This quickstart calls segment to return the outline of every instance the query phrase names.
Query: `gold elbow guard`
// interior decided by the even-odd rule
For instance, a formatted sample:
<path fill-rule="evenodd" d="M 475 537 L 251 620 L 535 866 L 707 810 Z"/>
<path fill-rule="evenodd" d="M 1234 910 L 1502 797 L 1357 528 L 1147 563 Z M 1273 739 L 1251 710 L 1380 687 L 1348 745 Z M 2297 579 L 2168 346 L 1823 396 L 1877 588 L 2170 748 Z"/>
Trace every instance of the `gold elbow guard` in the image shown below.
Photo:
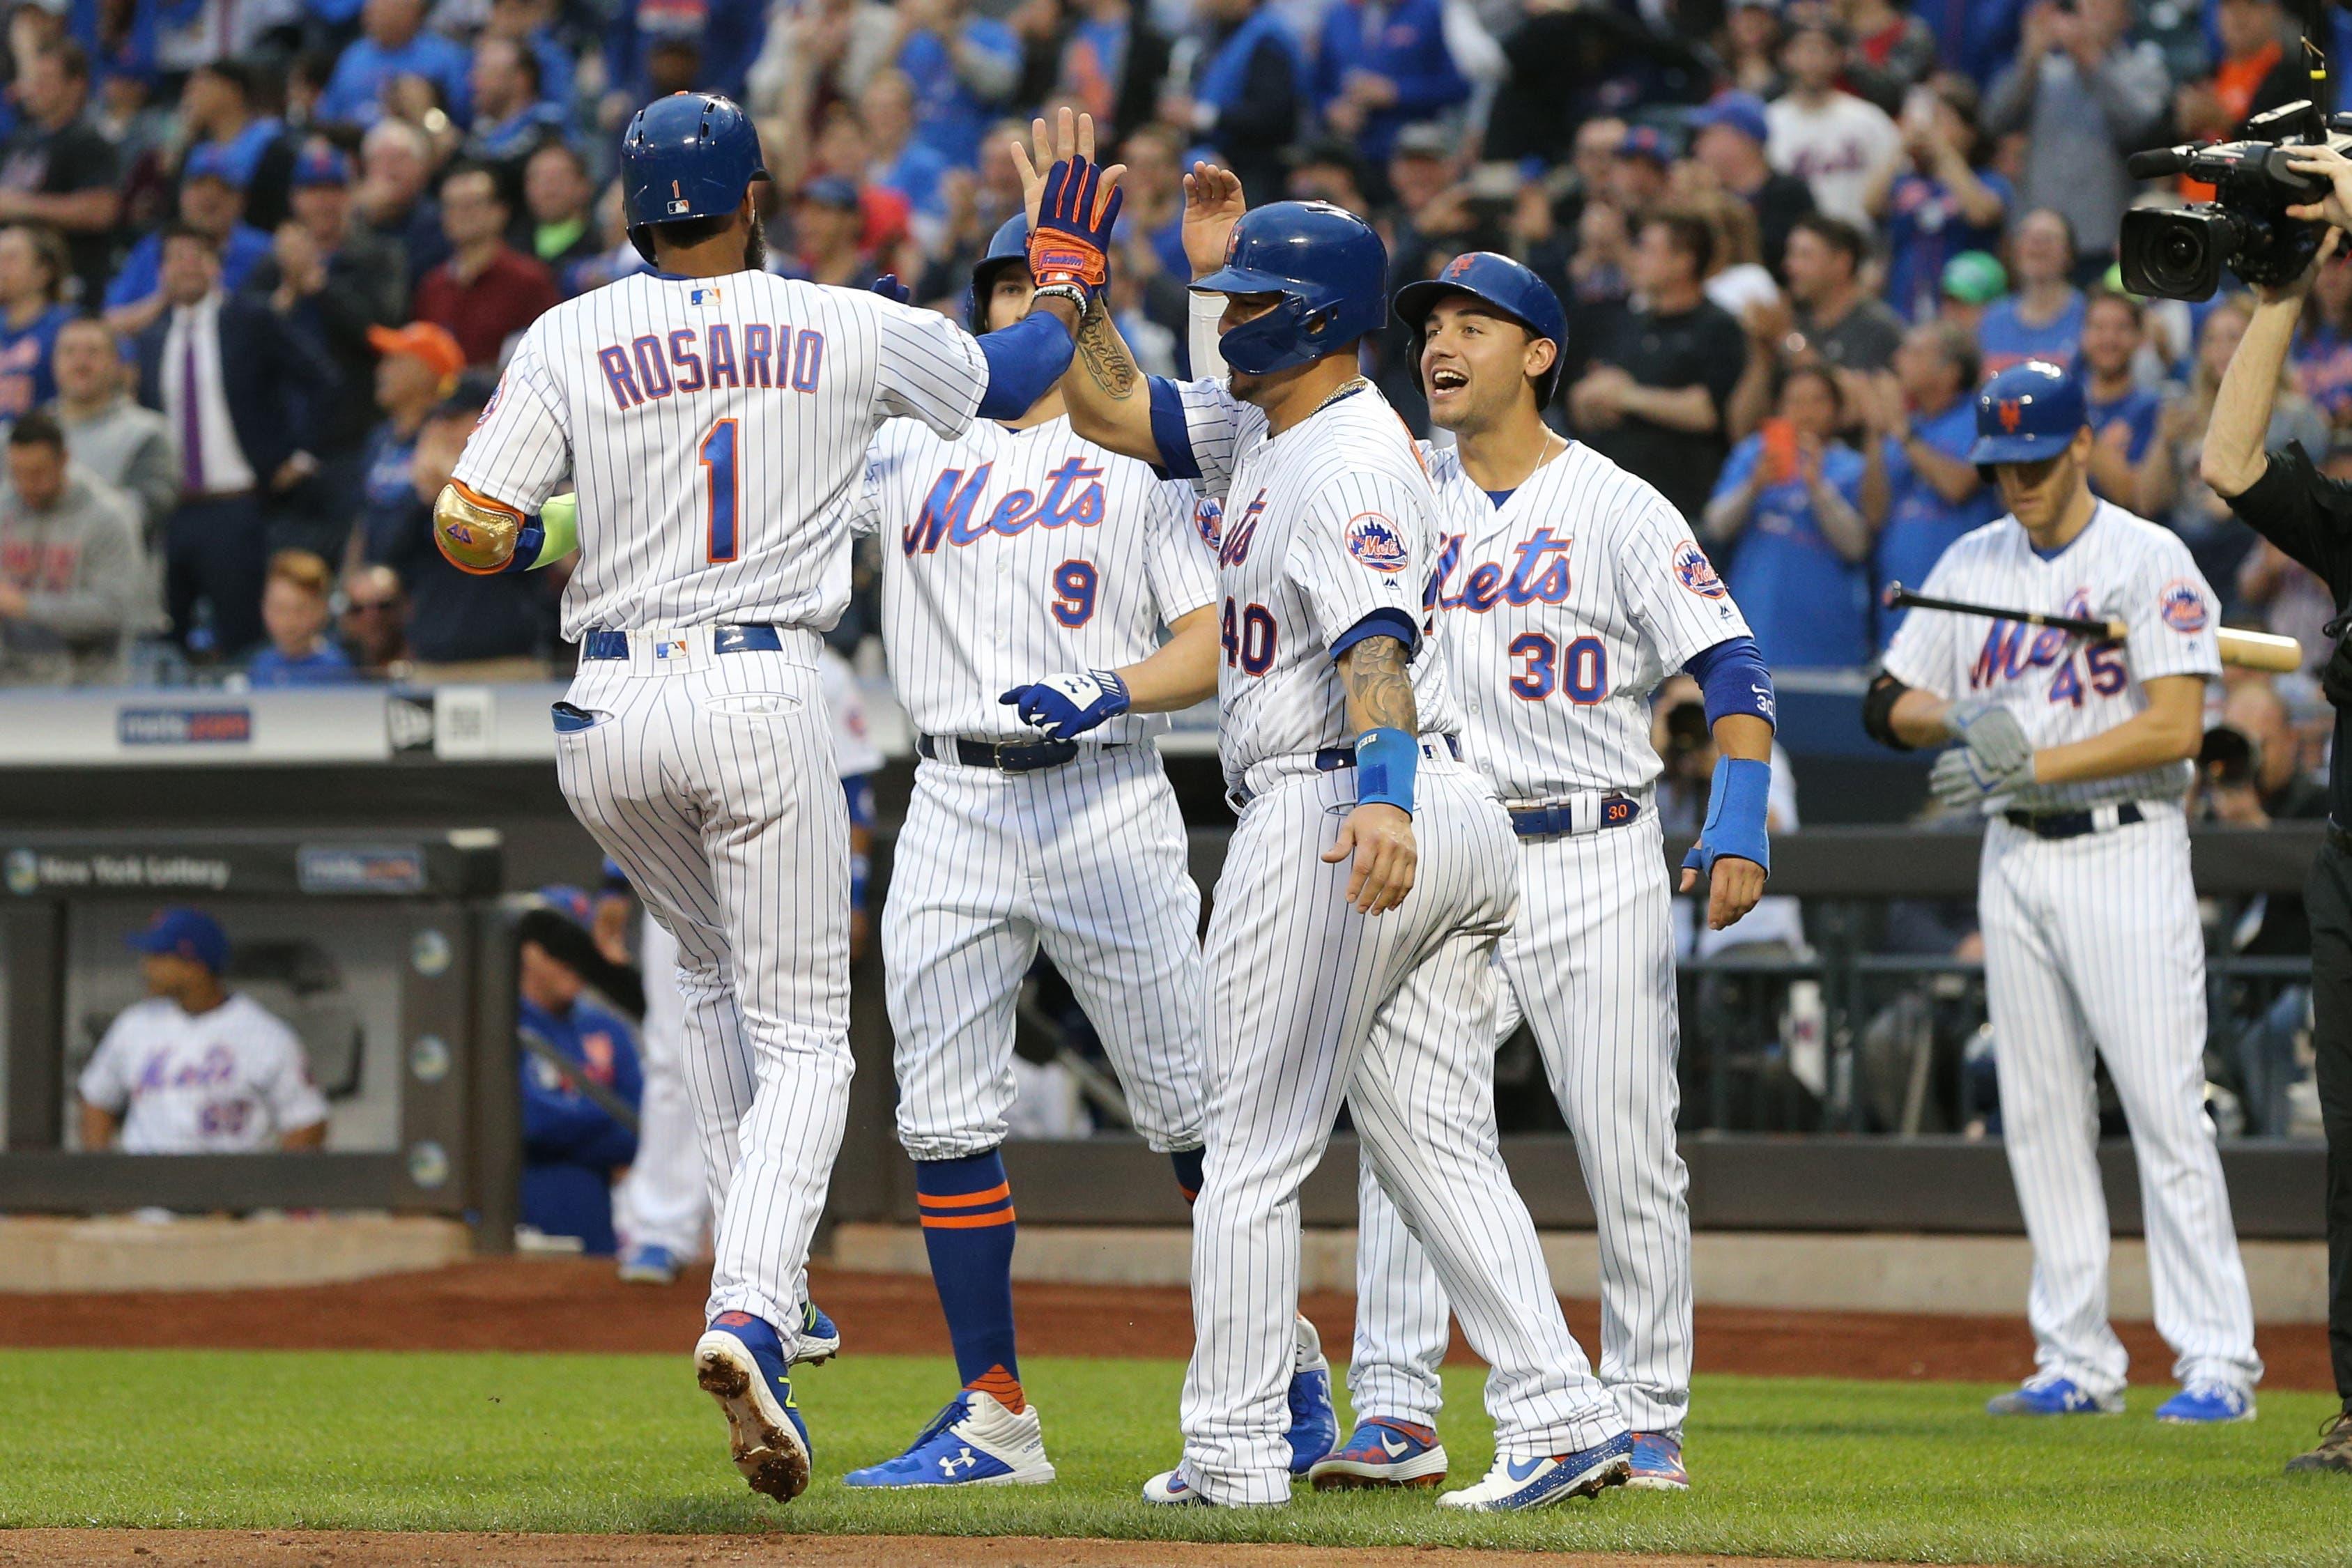
<path fill-rule="evenodd" d="M 514 554 L 523 521 L 519 513 L 454 480 L 441 489 L 434 505 L 434 533 L 439 551 L 454 566 L 473 574 L 491 574 L 504 570 Z"/>

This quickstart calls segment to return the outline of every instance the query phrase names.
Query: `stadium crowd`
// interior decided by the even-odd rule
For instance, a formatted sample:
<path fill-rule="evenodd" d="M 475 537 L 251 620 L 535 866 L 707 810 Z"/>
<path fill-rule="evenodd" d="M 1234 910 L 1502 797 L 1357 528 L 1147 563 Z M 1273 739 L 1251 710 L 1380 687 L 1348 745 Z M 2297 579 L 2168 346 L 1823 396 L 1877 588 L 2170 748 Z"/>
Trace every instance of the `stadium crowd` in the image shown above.
<path fill-rule="evenodd" d="M 1181 170 L 1202 154 L 1234 166 L 1251 197 L 1323 196 L 1375 218 L 1400 285 L 1474 247 L 1525 258 L 1571 306 L 1570 365 L 1551 418 L 1660 486 L 1708 541 L 1777 669 L 1863 666 L 1893 629 L 1877 590 L 1921 579 L 1948 543 L 1999 510 L 1964 453 L 1979 378 L 2029 355 L 2076 367 L 2091 395 L 2101 493 L 2180 531 L 2236 617 L 2301 635 L 2317 658 L 2326 592 L 2234 521 L 2197 474 L 2200 433 L 2248 309 L 2233 295 L 2195 308 L 2122 293 L 2113 249 L 2127 205 L 2184 196 L 2129 180 L 2126 154 L 2168 140 L 2219 137 L 2306 89 L 2292 20 L 2268 0 L 23 0 L 8 13 L 0 112 L 0 418 L 10 422 L 0 508 L 0 681 L 241 679 L 256 683 L 536 675 L 569 666 L 553 622 L 560 572 L 467 580 L 431 547 L 427 512 L 515 335 L 551 304 L 643 264 L 620 230 L 613 155 L 627 115 L 649 96 L 692 85 L 737 95 L 756 114 L 772 171 L 771 264 L 834 283 L 895 270 L 939 308 L 958 311 L 970 267 L 1020 194 L 1006 142 L 1038 107 L 1069 101 L 1111 127 L 1129 174 L 1113 304 L 1147 369 L 1185 369 Z M 2352 265 L 2338 259 L 2315 290 L 2273 434 L 2352 474 Z M 1401 331 L 1367 351 L 1383 390 L 1418 429 L 1426 420 Z"/>

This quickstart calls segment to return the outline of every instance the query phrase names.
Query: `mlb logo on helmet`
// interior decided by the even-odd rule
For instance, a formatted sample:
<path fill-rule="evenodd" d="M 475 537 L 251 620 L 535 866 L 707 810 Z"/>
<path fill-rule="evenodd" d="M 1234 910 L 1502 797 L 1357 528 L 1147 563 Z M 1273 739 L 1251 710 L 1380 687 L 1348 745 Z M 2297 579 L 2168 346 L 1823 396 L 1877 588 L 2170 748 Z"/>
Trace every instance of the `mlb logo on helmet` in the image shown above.
<path fill-rule="evenodd" d="M 2209 613 L 2205 596 L 2194 584 L 2187 580 L 2174 580 L 2164 587 L 2159 595 L 2161 619 L 2175 630 L 2187 634 L 2202 630 L 2207 624 Z"/>
<path fill-rule="evenodd" d="M 1409 551 L 1391 521 L 1381 513 L 1366 512 L 1350 519 L 1345 532 L 1348 551 L 1360 563 L 1378 572 L 1392 574 L 1402 571 L 1409 563 Z"/>
<path fill-rule="evenodd" d="M 1673 557 L 1673 568 L 1677 580 L 1685 589 L 1704 598 L 1721 599 L 1726 594 L 1725 585 L 1703 550 L 1692 540 L 1685 540 L 1676 546 Z"/>

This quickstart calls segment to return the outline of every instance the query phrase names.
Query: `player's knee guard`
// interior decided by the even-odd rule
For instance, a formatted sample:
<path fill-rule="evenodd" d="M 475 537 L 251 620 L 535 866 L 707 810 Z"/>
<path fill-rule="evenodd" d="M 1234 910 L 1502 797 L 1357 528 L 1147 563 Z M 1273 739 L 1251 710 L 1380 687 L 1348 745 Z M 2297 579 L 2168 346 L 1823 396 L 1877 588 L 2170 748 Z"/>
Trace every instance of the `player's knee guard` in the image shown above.
<path fill-rule="evenodd" d="M 1892 712 L 1901 697 L 1912 689 L 1882 669 L 1874 676 L 1864 697 L 1862 708 L 1862 726 L 1869 737 L 1894 750 L 1909 751 L 1913 749 L 1898 736 L 1893 726 Z"/>

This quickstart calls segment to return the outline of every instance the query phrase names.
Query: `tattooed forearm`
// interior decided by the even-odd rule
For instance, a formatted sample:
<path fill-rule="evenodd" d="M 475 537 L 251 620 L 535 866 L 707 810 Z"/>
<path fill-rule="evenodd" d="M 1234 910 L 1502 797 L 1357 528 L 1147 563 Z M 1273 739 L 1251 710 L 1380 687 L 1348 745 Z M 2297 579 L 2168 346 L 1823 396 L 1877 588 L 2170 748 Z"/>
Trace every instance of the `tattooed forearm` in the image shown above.
<path fill-rule="evenodd" d="M 1350 723 L 1358 732 L 1382 727 L 1400 729 L 1409 735 L 1418 733 L 1418 721 L 1409 668 L 1409 657 L 1402 641 L 1379 635 L 1363 639 L 1347 651 L 1341 672 L 1348 693 Z"/>
<path fill-rule="evenodd" d="M 1125 401 L 1132 395 L 1139 378 L 1137 366 L 1107 312 L 1098 306 L 1087 316 L 1076 339 L 1076 352 L 1095 386 L 1113 401 Z"/>

